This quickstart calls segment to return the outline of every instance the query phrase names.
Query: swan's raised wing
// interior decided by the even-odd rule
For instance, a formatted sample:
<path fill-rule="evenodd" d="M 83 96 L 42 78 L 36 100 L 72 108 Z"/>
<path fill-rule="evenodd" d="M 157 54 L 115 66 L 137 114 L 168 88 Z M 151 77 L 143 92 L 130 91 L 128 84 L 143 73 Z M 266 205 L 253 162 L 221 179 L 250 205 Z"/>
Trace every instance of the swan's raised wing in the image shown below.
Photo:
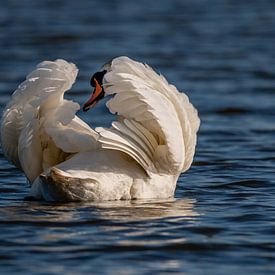
<path fill-rule="evenodd" d="M 74 115 L 79 108 L 77 103 L 63 99 L 64 91 L 70 89 L 75 80 L 78 71 L 75 65 L 64 60 L 57 60 L 53 62 L 49 61 L 45 61 L 37 65 L 37 68 L 27 76 L 26 80 L 21 84 L 13 94 L 3 113 L 1 121 L 1 139 L 3 152 L 8 159 L 18 167 L 23 169 L 28 179 L 32 181 L 48 166 L 52 165 L 64 160 L 66 153 L 74 153 L 83 150 L 88 150 L 95 147 L 95 142 L 96 133 L 85 123 Z"/>
<path fill-rule="evenodd" d="M 105 75 L 103 81 L 104 89 L 107 94 L 115 94 L 113 98 L 107 102 L 107 106 L 112 113 L 117 113 L 119 117 L 118 121 L 114 122 L 110 129 L 102 128 L 96 128 L 100 135 L 99 141 L 102 147 L 122 151 L 134 158 L 148 173 L 152 172 L 176 174 L 188 169 L 193 159 L 196 141 L 196 135 L 200 122 L 196 110 L 190 102 L 185 94 L 179 93 L 175 87 L 169 84 L 163 76 L 157 74 L 147 65 L 132 60 L 126 57 L 120 57 L 113 60 L 108 68 L 109 72 Z"/>

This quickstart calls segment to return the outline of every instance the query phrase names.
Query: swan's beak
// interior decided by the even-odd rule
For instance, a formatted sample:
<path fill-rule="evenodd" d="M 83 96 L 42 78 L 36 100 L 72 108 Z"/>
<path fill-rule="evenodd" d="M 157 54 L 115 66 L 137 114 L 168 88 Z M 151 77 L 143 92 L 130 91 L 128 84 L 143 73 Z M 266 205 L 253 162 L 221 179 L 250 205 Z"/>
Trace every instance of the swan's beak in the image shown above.
<path fill-rule="evenodd" d="M 94 79 L 95 87 L 91 97 L 90 98 L 84 105 L 83 107 L 83 111 L 86 112 L 91 108 L 95 106 L 98 101 L 104 97 L 104 91 L 102 87 L 94 77 Z"/>

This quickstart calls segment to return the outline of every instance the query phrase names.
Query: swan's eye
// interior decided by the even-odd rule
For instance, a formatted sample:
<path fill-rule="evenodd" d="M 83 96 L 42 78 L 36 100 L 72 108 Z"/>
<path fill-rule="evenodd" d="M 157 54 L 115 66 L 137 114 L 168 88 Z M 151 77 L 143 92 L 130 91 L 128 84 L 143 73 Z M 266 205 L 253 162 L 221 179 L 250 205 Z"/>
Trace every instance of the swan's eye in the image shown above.
<path fill-rule="evenodd" d="M 93 88 L 94 87 L 96 86 L 96 82 L 94 81 L 97 81 L 99 85 L 102 85 L 103 81 L 103 78 L 107 71 L 105 70 L 97 72 L 91 77 L 90 84 Z"/>
<path fill-rule="evenodd" d="M 93 87 L 95 87 L 95 80 L 94 76 L 93 76 L 90 81 L 90 85 Z"/>

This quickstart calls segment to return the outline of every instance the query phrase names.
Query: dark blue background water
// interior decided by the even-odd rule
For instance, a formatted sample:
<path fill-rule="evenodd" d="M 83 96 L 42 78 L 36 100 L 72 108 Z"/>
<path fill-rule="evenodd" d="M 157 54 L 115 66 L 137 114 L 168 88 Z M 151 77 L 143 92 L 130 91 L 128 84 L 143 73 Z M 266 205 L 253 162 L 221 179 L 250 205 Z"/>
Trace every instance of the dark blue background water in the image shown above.
<path fill-rule="evenodd" d="M 1 1 L 0 7 L 0 104 L 2 109 L 17 86 L 39 61 L 63 58 L 76 63 L 80 70 L 77 82 L 67 96 L 82 104 L 90 94 L 89 78 L 102 64 L 115 56 L 126 55 L 150 64 L 165 76 L 181 90 L 185 91 L 199 111 L 202 121 L 195 161 L 191 169 L 179 179 L 175 200 L 163 202 L 127 202 L 55 204 L 22 201 L 29 188 L 22 173 L 9 164 L 0 154 L 0 274 L 82 274 L 86 273 L 121 274 L 155 273 L 162 274 L 172 272 L 187 274 L 275 274 L 275 182 L 274 178 L 275 156 L 275 1 L 231 1 L 227 0 L 161 1 L 77 1 L 73 0 L 47 1 Z M 93 126 L 108 124 L 110 119 L 105 108 L 103 103 L 85 116 L 79 114 Z"/>

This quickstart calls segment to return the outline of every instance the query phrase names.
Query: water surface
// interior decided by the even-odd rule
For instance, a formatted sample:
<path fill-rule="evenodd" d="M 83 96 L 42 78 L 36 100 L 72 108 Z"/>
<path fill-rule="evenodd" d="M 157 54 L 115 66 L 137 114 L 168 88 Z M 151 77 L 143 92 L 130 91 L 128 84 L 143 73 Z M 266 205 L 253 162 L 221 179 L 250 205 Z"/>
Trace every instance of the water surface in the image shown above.
<path fill-rule="evenodd" d="M 29 189 L 23 174 L 7 162 L 1 153 L 0 158 L 0 274 L 82 274 L 86 273 L 119 274 L 166 274 L 170 272 L 185 274 L 275 274 L 275 189 L 274 185 L 275 149 L 275 1 L 231 1 L 227 0 L 163 1 L 77 1 L 67 0 L 15 1 L 1 1 L 0 21 L 0 106 L 2 111 L 12 92 L 39 61 L 63 58 L 76 63 L 80 70 L 77 82 L 66 96 L 83 104 L 90 94 L 89 77 L 104 63 L 115 56 L 124 55 L 149 63 L 189 96 L 191 100 L 198 109 L 202 121 L 195 160 L 191 169 L 180 177 L 175 198 L 167 201 L 148 201 L 56 204 L 23 201 Z M 111 123 L 103 102 L 87 114 L 78 114 L 94 127 Z"/>

